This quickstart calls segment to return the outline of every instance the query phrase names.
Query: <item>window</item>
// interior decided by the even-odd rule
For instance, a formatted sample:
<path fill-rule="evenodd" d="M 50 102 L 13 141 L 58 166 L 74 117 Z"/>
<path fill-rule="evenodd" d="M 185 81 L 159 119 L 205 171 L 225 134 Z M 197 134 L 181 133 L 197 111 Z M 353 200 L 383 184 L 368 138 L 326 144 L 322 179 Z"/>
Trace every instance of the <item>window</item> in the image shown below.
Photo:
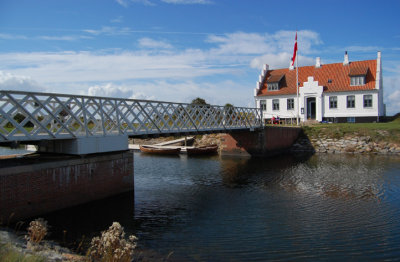
<path fill-rule="evenodd" d="M 364 95 L 364 107 L 369 108 L 367 107 L 372 107 L 372 95 Z"/>
<path fill-rule="evenodd" d="M 355 108 L 355 96 L 353 95 L 349 96 L 347 96 L 347 108 Z"/>
<path fill-rule="evenodd" d="M 294 99 L 293 98 L 291 99 L 287 99 L 287 110 L 293 110 L 294 108 Z"/>
<path fill-rule="evenodd" d="M 347 122 L 350 123 L 355 123 L 355 117 L 347 117 Z"/>
<path fill-rule="evenodd" d="M 366 84 L 365 83 L 365 76 L 351 76 L 351 81 L 350 85 L 353 86 L 357 86 Z"/>
<path fill-rule="evenodd" d="M 266 100 L 260 100 L 260 107 L 262 111 L 266 111 Z"/>
<path fill-rule="evenodd" d="M 279 99 L 273 99 L 272 103 L 273 105 L 273 110 L 279 110 Z"/>
<path fill-rule="evenodd" d="M 277 90 L 279 90 L 279 82 L 275 82 L 273 83 L 268 83 L 268 90 L 272 91 Z"/>
<path fill-rule="evenodd" d="M 337 108 L 337 96 L 330 96 L 329 99 L 329 108 Z"/>

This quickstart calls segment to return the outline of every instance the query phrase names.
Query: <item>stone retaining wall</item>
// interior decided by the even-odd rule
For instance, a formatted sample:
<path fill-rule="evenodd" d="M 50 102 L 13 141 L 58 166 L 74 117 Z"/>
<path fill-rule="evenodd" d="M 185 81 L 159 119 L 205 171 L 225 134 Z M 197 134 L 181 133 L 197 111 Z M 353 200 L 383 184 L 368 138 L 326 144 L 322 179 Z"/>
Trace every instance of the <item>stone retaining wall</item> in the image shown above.
<path fill-rule="evenodd" d="M 364 154 L 368 153 L 377 154 L 400 154 L 400 145 L 393 144 L 386 142 L 380 142 L 374 141 L 368 136 L 356 136 L 341 138 L 338 139 L 325 137 L 319 138 L 309 138 L 302 135 L 293 145 L 291 149 L 292 152 L 306 152 L 329 153 L 357 153 Z"/>

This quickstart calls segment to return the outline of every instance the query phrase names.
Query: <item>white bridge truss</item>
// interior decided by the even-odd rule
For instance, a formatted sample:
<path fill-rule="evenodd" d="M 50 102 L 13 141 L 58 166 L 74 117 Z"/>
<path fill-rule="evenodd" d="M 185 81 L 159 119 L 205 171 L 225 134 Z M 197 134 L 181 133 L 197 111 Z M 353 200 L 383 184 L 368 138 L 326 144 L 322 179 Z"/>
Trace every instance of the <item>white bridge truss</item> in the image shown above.
<path fill-rule="evenodd" d="M 33 92 L 9 91 L 0 90 L 0 143 L 17 142 L 30 142 L 46 140 L 59 140 L 95 137 L 123 136 L 128 137 L 137 137 L 151 135 L 165 135 L 212 132 L 227 132 L 242 129 L 252 130 L 262 127 L 261 110 L 254 108 L 230 107 L 207 105 L 199 105 L 142 100 L 84 96 Z"/>

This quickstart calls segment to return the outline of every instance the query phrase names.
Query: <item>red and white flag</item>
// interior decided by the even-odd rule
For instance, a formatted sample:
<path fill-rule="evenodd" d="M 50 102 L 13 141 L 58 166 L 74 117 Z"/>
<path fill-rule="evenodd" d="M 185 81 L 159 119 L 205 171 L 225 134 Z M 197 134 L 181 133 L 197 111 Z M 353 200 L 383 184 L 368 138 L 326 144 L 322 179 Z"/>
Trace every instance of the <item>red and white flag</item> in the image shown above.
<path fill-rule="evenodd" d="M 296 58 L 297 52 L 297 30 L 296 32 L 295 41 L 294 50 L 292 58 L 292 65 L 293 67 Z"/>

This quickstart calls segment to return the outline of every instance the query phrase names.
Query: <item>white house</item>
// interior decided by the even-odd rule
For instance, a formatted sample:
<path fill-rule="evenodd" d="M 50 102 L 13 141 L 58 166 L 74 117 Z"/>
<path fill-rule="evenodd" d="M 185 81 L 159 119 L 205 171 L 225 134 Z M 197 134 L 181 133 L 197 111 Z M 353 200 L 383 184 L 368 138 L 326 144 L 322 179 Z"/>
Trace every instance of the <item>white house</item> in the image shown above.
<path fill-rule="evenodd" d="M 383 102 L 383 90 L 381 52 L 377 52 L 377 60 L 370 60 L 350 62 L 346 51 L 343 63 L 337 63 L 322 65 L 319 57 L 314 66 L 304 66 L 298 68 L 298 97 L 296 82 L 296 68 L 277 69 L 269 70 L 269 66 L 265 65 L 254 93 L 255 97 L 256 107 L 262 109 L 264 121 L 278 116 L 282 119 L 296 119 L 297 113 L 301 122 L 311 120 L 318 121 L 341 122 L 370 122 L 377 121 L 385 115 L 385 106 Z"/>

